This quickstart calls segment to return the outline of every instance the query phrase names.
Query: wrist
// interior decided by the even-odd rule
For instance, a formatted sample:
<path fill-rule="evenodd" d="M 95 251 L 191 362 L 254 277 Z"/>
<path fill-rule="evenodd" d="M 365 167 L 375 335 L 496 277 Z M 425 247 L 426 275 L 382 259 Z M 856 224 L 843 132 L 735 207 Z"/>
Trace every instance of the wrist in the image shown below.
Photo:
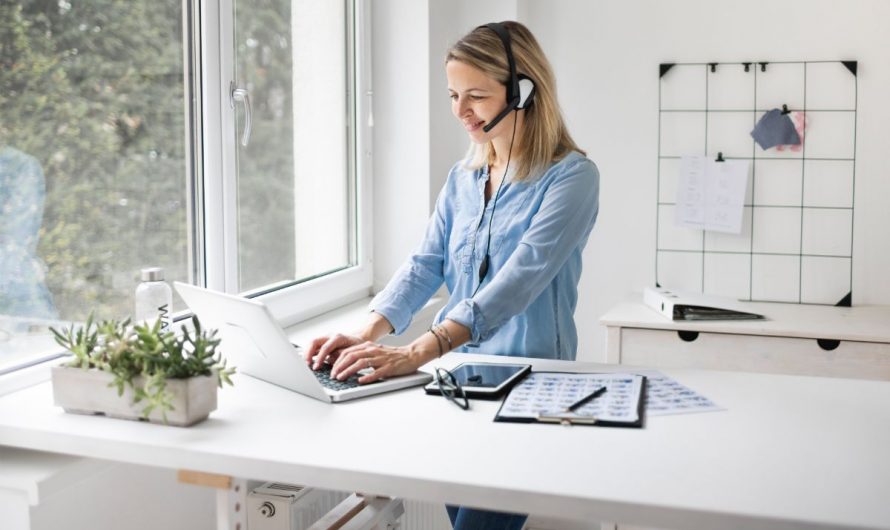
<path fill-rule="evenodd" d="M 432 333 L 428 331 L 407 346 L 408 355 L 418 367 L 428 362 L 441 356 L 440 346 L 437 339 Z"/>
<path fill-rule="evenodd" d="M 394 328 L 387 319 L 380 314 L 372 311 L 370 320 L 365 326 L 355 333 L 356 336 L 366 341 L 375 342 L 387 335 L 394 332 Z"/>
<path fill-rule="evenodd" d="M 382 335 L 378 336 L 372 326 L 367 326 L 354 332 L 353 335 L 358 338 L 364 341 L 376 342 Z"/>

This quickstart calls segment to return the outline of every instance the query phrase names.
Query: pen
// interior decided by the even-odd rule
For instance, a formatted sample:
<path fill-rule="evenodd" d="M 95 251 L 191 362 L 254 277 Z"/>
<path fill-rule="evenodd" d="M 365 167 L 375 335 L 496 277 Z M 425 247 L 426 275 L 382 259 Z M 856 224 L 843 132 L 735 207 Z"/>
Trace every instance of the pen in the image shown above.
<path fill-rule="evenodd" d="M 606 392 L 607 388 L 606 386 L 602 386 L 570 405 L 565 409 L 565 412 L 572 412 L 590 401 Z"/>

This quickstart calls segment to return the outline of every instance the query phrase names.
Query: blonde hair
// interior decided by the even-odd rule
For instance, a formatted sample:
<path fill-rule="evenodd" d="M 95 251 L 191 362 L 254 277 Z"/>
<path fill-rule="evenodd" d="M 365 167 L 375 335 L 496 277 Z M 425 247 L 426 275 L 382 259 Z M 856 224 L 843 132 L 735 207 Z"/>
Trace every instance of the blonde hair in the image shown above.
<path fill-rule="evenodd" d="M 551 66 L 534 36 L 523 24 L 513 21 L 506 21 L 501 24 L 509 34 L 517 75 L 523 74 L 534 82 L 535 92 L 533 103 L 525 110 L 523 130 L 516 140 L 513 153 L 519 155 L 513 180 L 518 181 L 532 180 L 542 174 L 551 163 L 561 159 L 572 151 L 578 151 L 586 155 L 575 143 L 568 132 L 557 101 L 555 79 Z M 445 63 L 455 60 L 480 70 L 506 87 L 511 80 L 505 47 L 499 36 L 489 28 L 482 26 L 473 30 L 454 44 L 447 53 Z M 489 142 L 481 146 L 471 143 L 466 159 L 467 168 L 477 169 L 494 161 L 494 148 Z"/>

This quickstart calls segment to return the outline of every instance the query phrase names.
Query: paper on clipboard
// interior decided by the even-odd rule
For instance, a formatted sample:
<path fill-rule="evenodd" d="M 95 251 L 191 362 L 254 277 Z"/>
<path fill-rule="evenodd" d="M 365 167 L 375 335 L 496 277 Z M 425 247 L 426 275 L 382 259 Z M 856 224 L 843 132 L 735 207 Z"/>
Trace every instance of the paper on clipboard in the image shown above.
<path fill-rule="evenodd" d="M 578 423 L 614 426 L 641 427 L 643 417 L 642 400 L 646 377 L 637 374 L 623 373 L 578 373 L 556 372 L 533 372 L 512 389 L 495 418 L 496 421 L 536 422 L 543 416 L 547 417 L 558 416 L 567 420 L 578 419 Z M 606 386 L 606 392 L 570 413 L 563 412 L 571 405 L 602 386 Z M 583 419 L 596 419 L 589 422 Z"/>

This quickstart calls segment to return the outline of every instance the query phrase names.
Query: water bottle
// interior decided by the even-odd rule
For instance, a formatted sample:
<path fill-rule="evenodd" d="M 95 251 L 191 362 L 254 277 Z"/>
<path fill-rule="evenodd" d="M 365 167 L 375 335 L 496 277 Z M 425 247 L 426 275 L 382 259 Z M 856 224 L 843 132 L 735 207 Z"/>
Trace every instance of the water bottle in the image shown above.
<path fill-rule="evenodd" d="M 167 331 L 172 329 L 172 289 L 164 280 L 164 272 L 162 268 L 154 267 L 141 270 L 141 282 L 137 287 L 135 293 L 135 304 L 134 323 L 145 323 L 152 326 L 159 318 L 161 322 L 161 331 Z"/>

